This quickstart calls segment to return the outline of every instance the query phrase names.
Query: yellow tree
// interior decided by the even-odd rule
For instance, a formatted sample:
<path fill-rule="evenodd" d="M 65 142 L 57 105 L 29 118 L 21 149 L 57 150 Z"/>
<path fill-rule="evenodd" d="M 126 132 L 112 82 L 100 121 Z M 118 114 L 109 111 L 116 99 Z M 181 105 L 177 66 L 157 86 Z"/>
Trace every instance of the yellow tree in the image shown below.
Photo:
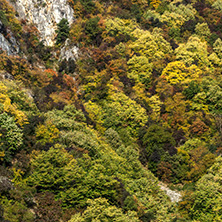
<path fill-rule="evenodd" d="M 190 65 L 192 66 L 188 67 L 181 61 L 176 61 L 168 64 L 166 68 L 163 70 L 162 75 L 167 81 L 173 85 L 180 83 L 182 84 L 190 82 L 193 80 L 197 80 L 201 74 L 202 73 L 200 69 L 195 65 Z"/>
<path fill-rule="evenodd" d="M 207 42 L 203 41 L 202 41 L 197 37 L 192 36 L 188 39 L 187 43 L 180 44 L 178 48 L 177 47 L 175 51 L 176 53 L 176 59 L 181 61 L 184 62 L 185 65 L 190 66 L 193 64 L 197 64 L 197 66 L 203 70 L 211 70 L 208 68 L 212 68 L 212 65 L 209 59 L 208 54 L 207 46 Z"/>

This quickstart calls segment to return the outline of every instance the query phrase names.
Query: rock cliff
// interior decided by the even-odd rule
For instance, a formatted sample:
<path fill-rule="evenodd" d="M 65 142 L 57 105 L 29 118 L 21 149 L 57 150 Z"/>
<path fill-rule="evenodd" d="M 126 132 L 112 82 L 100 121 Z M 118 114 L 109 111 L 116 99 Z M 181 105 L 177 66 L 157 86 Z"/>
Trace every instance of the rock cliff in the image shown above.
<path fill-rule="evenodd" d="M 40 33 L 40 40 L 43 40 L 45 45 L 50 46 L 54 44 L 56 35 L 55 31 L 57 27 L 57 23 L 59 23 L 62 18 L 64 18 L 68 20 L 68 21 L 70 25 L 74 20 L 73 9 L 68 5 L 67 0 L 15 0 L 17 1 L 12 0 L 10 1 L 15 8 L 18 13 L 18 14 L 21 19 L 26 19 L 31 23 L 32 23 L 36 26 Z"/>
<path fill-rule="evenodd" d="M 0 48 L 5 51 L 6 51 L 8 55 L 17 54 L 19 51 L 19 47 L 17 42 L 10 30 L 7 29 L 1 21 L 0 19 Z M 8 38 L 5 37 L 8 36 Z"/>

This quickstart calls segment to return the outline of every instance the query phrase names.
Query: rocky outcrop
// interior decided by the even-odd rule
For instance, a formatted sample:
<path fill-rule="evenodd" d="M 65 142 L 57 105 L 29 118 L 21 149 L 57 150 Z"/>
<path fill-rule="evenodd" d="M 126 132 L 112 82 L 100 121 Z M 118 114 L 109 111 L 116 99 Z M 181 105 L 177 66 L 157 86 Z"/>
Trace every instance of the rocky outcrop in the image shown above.
<path fill-rule="evenodd" d="M 70 44 L 70 40 L 68 39 L 67 39 L 64 46 L 61 50 L 60 56 L 59 60 L 61 61 L 64 60 L 68 61 L 71 60 L 76 61 L 78 57 L 78 50 L 79 50 L 77 46 L 73 45 Z"/>
<path fill-rule="evenodd" d="M 0 49 L 1 49 L 7 52 L 8 55 L 13 55 L 18 53 L 19 51 L 19 47 L 16 41 L 16 40 L 13 35 L 12 32 L 4 27 L 4 25 L 0 20 Z M 4 36 L 8 36 L 7 38 Z"/>
<path fill-rule="evenodd" d="M 19 0 L 13 1 L 15 0 L 11 0 L 12 5 L 13 5 L 18 13 L 20 18 L 22 19 L 26 19 L 31 23 L 32 23 L 36 26 L 40 33 L 40 40 L 44 41 L 45 45 L 50 46 L 54 44 L 55 40 L 57 25 L 61 20 L 63 18 L 67 19 L 70 25 L 74 20 L 74 12 L 72 8 L 68 5 L 67 0 Z"/>
<path fill-rule="evenodd" d="M 5 79 L 9 80 L 13 80 L 14 79 L 13 76 L 4 70 L 1 70 L 0 73 L 0 80 L 5 80 Z"/>
<path fill-rule="evenodd" d="M 164 191 L 169 198 L 170 198 L 171 202 L 177 202 L 181 201 L 181 198 L 182 196 L 179 192 L 175 191 L 172 190 L 167 187 L 166 185 L 160 184 L 160 189 Z"/>
<path fill-rule="evenodd" d="M 6 192 L 12 189 L 12 187 L 13 187 L 11 182 L 8 178 L 4 176 L 0 176 L 0 193 Z"/>

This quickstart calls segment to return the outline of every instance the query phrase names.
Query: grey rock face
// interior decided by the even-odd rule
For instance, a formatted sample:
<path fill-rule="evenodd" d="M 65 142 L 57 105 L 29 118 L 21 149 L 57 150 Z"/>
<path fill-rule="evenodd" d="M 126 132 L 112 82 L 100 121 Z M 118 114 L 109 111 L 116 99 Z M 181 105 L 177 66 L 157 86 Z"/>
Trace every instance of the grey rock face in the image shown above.
<path fill-rule="evenodd" d="M 12 33 L 4 27 L 4 26 L 0 20 L 0 49 L 1 49 L 7 52 L 8 56 L 9 55 L 17 54 L 19 51 L 19 47 L 17 43 L 15 38 L 14 38 Z M 9 37 L 7 40 L 5 37 L 6 34 L 11 37 Z"/>
<path fill-rule="evenodd" d="M 70 41 L 71 40 L 67 39 L 64 46 L 61 50 L 60 56 L 59 60 L 61 61 L 65 59 L 67 61 L 71 60 L 76 61 L 78 57 L 78 49 L 79 51 L 78 47 L 77 47 L 74 45 L 70 45 Z"/>
<path fill-rule="evenodd" d="M 169 195 L 169 197 L 172 203 L 173 202 L 179 202 L 181 199 L 181 194 L 178 192 L 172 190 L 165 186 L 161 185 L 160 184 L 160 189 L 164 191 L 165 192 L 168 197 Z"/>
<path fill-rule="evenodd" d="M 14 79 L 12 75 L 7 72 L 3 70 L 1 71 L 0 72 L 0 80 L 5 80 L 5 79 L 9 80 L 13 80 Z"/>
<path fill-rule="evenodd" d="M 11 182 L 8 178 L 4 176 L 0 176 L 0 193 L 8 191 L 13 187 Z"/>
<path fill-rule="evenodd" d="M 20 18 L 25 19 L 27 19 L 29 22 L 35 24 L 38 30 L 39 30 L 41 39 L 39 40 L 44 40 L 46 46 L 51 46 L 54 44 L 56 35 L 55 30 L 57 29 L 57 25 L 61 20 L 63 18 L 67 19 L 70 25 L 74 20 L 73 12 L 74 14 L 74 12 L 72 8 L 68 5 L 67 0 L 16 0 L 15 2 L 11 2 L 15 8 L 18 13 Z"/>

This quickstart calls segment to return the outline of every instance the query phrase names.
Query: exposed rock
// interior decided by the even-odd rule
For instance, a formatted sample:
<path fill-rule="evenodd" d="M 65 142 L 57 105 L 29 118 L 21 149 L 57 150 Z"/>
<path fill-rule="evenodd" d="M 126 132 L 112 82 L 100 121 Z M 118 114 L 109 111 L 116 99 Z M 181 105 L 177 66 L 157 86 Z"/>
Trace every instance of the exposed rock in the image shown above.
<path fill-rule="evenodd" d="M 60 56 L 59 60 L 61 61 L 65 59 L 67 61 L 71 60 L 76 61 L 78 57 L 78 50 L 79 50 L 77 46 L 73 45 L 74 46 L 70 45 L 70 41 L 71 40 L 67 39 L 64 46 L 61 50 Z"/>
<path fill-rule="evenodd" d="M 5 79 L 9 80 L 13 80 L 13 76 L 7 72 L 5 71 L 0 71 L 0 80 L 4 80 Z"/>
<path fill-rule="evenodd" d="M 174 191 L 170 189 L 166 186 L 164 185 L 160 185 L 161 190 L 163 190 L 166 194 L 170 198 L 171 202 L 179 202 L 181 200 L 181 196 L 183 196 L 178 192 Z"/>
<path fill-rule="evenodd" d="M 8 56 L 9 55 L 17 54 L 19 51 L 19 47 L 17 43 L 15 38 L 13 36 L 12 32 L 4 27 L 3 23 L 0 20 L 0 49 L 1 49 L 7 52 Z M 5 35 L 10 36 L 6 39 Z"/>
<path fill-rule="evenodd" d="M 25 19 L 26 19 L 31 23 L 32 23 L 36 26 L 40 33 L 40 40 L 44 40 L 45 45 L 49 46 L 53 45 L 55 41 L 57 25 L 61 20 L 63 18 L 67 19 L 70 25 L 74 20 L 73 9 L 68 5 L 67 0 L 19 0 L 13 1 L 11 0 L 12 5 L 13 5 L 18 13 L 20 18 Z"/>
<path fill-rule="evenodd" d="M 8 178 L 4 176 L 0 176 L 0 193 L 6 192 L 12 189 L 12 187 L 13 187 L 11 182 Z"/>

